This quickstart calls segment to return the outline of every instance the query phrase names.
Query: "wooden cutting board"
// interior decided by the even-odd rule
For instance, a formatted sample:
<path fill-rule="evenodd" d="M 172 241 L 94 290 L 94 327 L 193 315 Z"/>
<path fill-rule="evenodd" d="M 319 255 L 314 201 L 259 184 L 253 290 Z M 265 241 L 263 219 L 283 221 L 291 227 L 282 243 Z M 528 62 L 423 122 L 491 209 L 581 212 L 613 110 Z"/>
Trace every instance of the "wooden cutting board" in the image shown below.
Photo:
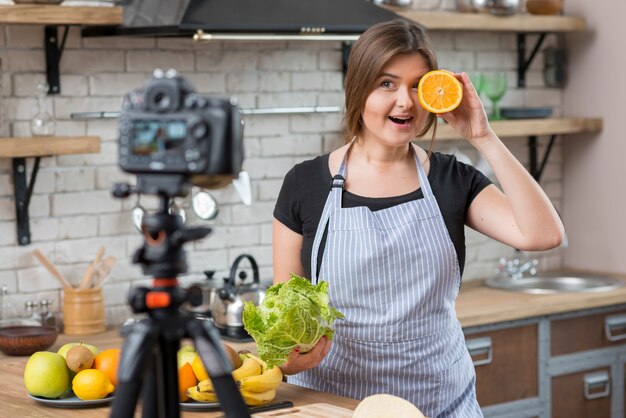
<path fill-rule="evenodd" d="M 252 416 L 256 418 L 335 418 L 351 418 L 354 412 L 348 409 L 324 403 L 315 403 L 307 405 L 280 410 L 264 412 Z"/>

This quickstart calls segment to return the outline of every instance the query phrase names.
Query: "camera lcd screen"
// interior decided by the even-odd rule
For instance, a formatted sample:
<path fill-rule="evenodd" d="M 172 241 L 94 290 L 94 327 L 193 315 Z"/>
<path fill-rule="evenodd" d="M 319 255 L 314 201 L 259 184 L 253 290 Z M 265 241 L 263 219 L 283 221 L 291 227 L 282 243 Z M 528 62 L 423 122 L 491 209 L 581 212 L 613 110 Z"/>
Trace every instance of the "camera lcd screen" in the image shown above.
<path fill-rule="evenodd" d="M 136 120 L 132 122 L 131 138 L 132 152 L 135 155 L 148 155 L 172 152 L 182 147 L 187 136 L 187 125 L 185 120 L 168 120 L 164 121 L 158 120 Z"/>

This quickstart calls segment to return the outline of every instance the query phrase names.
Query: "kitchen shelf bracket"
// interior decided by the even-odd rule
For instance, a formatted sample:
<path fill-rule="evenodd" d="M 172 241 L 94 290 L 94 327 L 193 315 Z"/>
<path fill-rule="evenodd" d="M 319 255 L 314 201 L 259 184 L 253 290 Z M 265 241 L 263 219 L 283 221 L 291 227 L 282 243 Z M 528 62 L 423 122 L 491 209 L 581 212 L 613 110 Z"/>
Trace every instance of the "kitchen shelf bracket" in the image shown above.
<path fill-rule="evenodd" d="M 351 51 L 352 46 L 352 42 L 343 42 L 342 45 L 342 67 L 344 80 L 347 72 L 347 70 L 349 58 Z"/>
<path fill-rule="evenodd" d="M 542 32 L 539 37 L 528 58 L 526 58 L 526 33 L 517 33 L 517 53 L 518 57 L 517 74 L 517 87 L 526 87 L 526 73 L 545 39 L 547 32 Z"/>
<path fill-rule="evenodd" d="M 69 25 L 63 25 L 64 29 L 60 43 L 59 41 L 58 26 L 46 25 L 44 31 L 44 37 L 47 83 L 49 87 L 48 94 L 51 95 L 60 93 L 60 62 L 61 58 L 67 38 L 69 29 Z"/>
<path fill-rule="evenodd" d="M 41 157 L 37 156 L 35 160 L 30 179 L 28 183 L 26 174 L 27 168 L 25 157 L 12 158 L 13 176 L 17 230 L 17 236 L 18 244 L 22 246 L 30 244 L 31 240 L 29 221 L 29 205 L 38 172 Z"/>
<path fill-rule="evenodd" d="M 538 137 L 535 135 L 533 135 L 528 137 L 529 159 L 529 171 L 533 178 L 539 183 L 540 181 L 554 144 L 556 140 L 556 135 L 551 135 L 551 136 L 544 154 L 540 165 L 538 167 Z"/>

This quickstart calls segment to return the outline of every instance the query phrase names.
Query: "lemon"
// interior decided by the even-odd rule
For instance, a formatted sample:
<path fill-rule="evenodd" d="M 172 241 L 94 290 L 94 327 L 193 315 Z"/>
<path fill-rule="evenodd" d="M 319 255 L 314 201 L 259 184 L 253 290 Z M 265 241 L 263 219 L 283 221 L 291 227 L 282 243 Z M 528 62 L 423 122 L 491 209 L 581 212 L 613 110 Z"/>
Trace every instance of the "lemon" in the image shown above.
<path fill-rule="evenodd" d="M 94 369 L 85 369 L 76 374 L 72 382 L 72 389 L 77 397 L 82 400 L 92 400 L 101 399 L 105 397 L 115 389 L 115 388 L 106 374 L 100 370 Z"/>
<path fill-rule="evenodd" d="M 208 373 L 205 368 L 199 355 L 197 354 L 191 363 L 192 369 L 198 381 L 201 381 L 208 378 Z"/>

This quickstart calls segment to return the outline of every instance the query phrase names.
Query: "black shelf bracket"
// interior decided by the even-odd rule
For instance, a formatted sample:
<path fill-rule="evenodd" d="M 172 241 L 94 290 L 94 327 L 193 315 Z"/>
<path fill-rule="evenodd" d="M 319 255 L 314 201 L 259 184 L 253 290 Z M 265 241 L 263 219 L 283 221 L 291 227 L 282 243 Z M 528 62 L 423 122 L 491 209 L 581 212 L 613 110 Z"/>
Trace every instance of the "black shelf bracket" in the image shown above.
<path fill-rule="evenodd" d="M 518 57 L 517 74 L 517 87 L 526 87 L 526 73 L 544 41 L 547 34 L 546 32 L 542 32 L 528 58 L 526 58 L 526 33 L 517 33 L 517 53 Z"/>
<path fill-rule="evenodd" d="M 347 70 L 349 58 L 351 51 L 352 46 L 352 42 L 343 42 L 342 45 L 342 66 L 344 81 L 347 71 Z"/>
<path fill-rule="evenodd" d="M 39 167 L 41 157 L 36 157 L 30 178 L 28 182 L 26 173 L 27 169 L 25 158 L 12 158 L 13 176 L 17 230 L 17 236 L 18 244 L 22 246 L 30 244 L 31 240 L 29 221 L 29 206 Z"/>
<path fill-rule="evenodd" d="M 540 181 L 554 144 L 556 140 L 556 135 L 551 135 L 551 136 L 544 154 L 540 165 L 538 165 L 538 139 L 536 135 L 528 137 L 529 159 L 529 171 L 533 178 L 539 183 Z"/>
<path fill-rule="evenodd" d="M 65 25 L 63 34 L 60 43 L 58 36 L 58 26 L 45 26 L 44 33 L 45 56 L 46 64 L 46 71 L 47 83 L 49 87 L 48 95 L 60 94 L 60 71 L 59 67 L 61 58 L 67 38 L 69 29 L 69 26 Z"/>

